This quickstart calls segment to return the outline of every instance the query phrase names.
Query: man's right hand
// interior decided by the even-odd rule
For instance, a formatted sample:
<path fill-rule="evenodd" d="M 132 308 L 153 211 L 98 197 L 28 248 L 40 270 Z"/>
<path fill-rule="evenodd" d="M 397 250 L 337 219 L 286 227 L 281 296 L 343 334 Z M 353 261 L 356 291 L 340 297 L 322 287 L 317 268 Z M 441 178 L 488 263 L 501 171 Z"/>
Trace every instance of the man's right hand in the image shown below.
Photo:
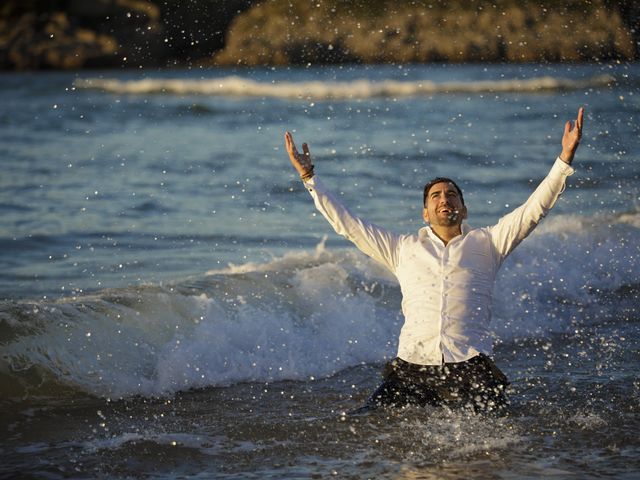
<path fill-rule="evenodd" d="M 574 155 L 579 145 L 581 139 L 582 133 L 583 117 L 584 109 L 581 107 L 578 112 L 578 115 L 573 126 L 570 121 L 566 122 L 562 142 L 562 151 L 559 157 L 561 160 L 570 165 L 573 161 Z"/>
<path fill-rule="evenodd" d="M 313 176 L 313 165 L 307 143 L 302 144 L 303 153 L 301 154 L 298 152 L 294 143 L 292 135 L 290 132 L 285 132 L 285 144 L 290 160 L 292 164 L 303 180 L 307 180 Z"/>

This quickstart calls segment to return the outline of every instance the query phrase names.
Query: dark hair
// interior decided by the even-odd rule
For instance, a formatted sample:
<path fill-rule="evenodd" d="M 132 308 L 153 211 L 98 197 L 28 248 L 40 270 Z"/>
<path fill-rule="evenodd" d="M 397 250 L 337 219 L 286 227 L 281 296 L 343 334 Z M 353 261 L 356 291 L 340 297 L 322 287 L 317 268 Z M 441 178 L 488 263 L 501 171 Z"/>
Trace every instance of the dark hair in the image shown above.
<path fill-rule="evenodd" d="M 426 206 L 427 199 L 430 188 L 436 184 L 444 182 L 449 183 L 453 185 L 457 191 L 460 197 L 462 204 L 465 205 L 463 195 L 461 190 L 457 184 L 452 180 L 448 178 L 444 177 L 436 177 L 428 182 L 424 187 L 423 196 L 423 207 Z"/>

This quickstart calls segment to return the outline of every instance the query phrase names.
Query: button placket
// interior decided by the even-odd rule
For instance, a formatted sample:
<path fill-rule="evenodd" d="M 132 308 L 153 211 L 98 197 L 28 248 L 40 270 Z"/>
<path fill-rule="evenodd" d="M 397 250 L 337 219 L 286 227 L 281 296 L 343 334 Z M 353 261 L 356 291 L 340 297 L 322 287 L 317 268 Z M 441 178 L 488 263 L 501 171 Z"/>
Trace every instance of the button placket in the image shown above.
<path fill-rule="evenodd" d="M 446 291 L 447 287 L 447 274 L 446 276 L 447 267 L 448 251 L 447 246 L 445 246 L 441 251 L 441 260 L 440 264 L 441 268 L 440 276 L 441 280 L 441 288 L 440 303 L 441 301 L 439 328 L 438 332 L 439 338 L 440 355 L 444 361 L 443 329 L 448 316 L 447 315 L 447 295 Z"/>

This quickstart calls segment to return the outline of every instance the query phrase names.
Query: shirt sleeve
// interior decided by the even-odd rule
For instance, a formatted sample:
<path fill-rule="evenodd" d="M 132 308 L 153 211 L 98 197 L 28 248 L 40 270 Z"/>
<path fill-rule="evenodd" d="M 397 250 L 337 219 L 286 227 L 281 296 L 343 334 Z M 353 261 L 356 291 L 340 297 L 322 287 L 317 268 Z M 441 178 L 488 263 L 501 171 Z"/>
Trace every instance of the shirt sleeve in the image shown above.
<path fill-rule="evenodd" d="M 329 193 L 316 174 L 310 179 L 303 183 L 314 200 L 316 208 L 326 219 L 337 233 L 355 244 L 359 250 L 385 266 L 395 274 L 398 258 L 401 236 L 390 232 L 376 225 L 361 219 L 353 214 Z"/>
<path fill-rule="evenodd" d="M 498 260 L 502 262 L 517 245 L 529 235 L 554 205 L 560 194 L 564 191 L 566 178 L 574 173 L 574 169 L 568 164 L 557 158 L 549 173 L 523 205 L 501 218 L 495 226 L 489 228 L 493 243 L 499 256 Z"/>

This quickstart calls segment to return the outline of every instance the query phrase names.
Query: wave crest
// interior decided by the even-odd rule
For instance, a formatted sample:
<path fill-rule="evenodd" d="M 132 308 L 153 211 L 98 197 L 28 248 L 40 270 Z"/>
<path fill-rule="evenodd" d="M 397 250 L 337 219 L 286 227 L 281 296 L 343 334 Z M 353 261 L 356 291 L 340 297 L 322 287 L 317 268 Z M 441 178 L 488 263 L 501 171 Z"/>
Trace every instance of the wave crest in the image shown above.
<path fill-rule="evenodd" d="M 181 390 L 251 381 L 266 382 L 324 377 L 363 363 L 379 363 L 395 355 L 397 338 L 402 322 L 400 310 L 401 292 L 393 277 L 380 266 L 352 248 L 345 250 L 328 250 L 321 241 L 315 252 L 295 251 L 261 264 L 248 263 L 217 270 L 176 284 L 129 287 L 55 301 L 0 302 L 0 398 L 23 398 L 31 396 L 59 396 L 76 392 L 110 398 L 169 395 Z M 577 325 L 636 321 L 640 271 L 637 211 L 612 217 L 560 215 L 548 219 L 507 259 L 494 289 L 494 327 L 497 338 L 505 344 L 521 338 L 546 338 L 552 333 L 566 333 Z"/>
<path fill-rule="evenodd" d="M 403 97 L 463 93 L 532 93 L 550 91 L 577 90 L 595 87 L 608 87 L 615 83 L 615 78 L 610 75 L 600 75 L 580 80 L 546 76 L 527 79 L 511 79 L 465 82 L 453 81 L 437 83 L 428 80 L 406 81 L 385 80 L 381 81 L 373 81 L 362 79 L 345 82 L 315 81 L 301 82 L 282 82 L 266 83 L 235 76 L 199 80 L 179 79 L 148 79 L 126 81 L 94 78 L 76 80 L 75 87 L 83 89 L 95 89 L 110 93 L 139 95 L 148 94 L 254 97 L 266 97 L 307 100 L 338 99 L 362 99 L 380 97 Z"/>

